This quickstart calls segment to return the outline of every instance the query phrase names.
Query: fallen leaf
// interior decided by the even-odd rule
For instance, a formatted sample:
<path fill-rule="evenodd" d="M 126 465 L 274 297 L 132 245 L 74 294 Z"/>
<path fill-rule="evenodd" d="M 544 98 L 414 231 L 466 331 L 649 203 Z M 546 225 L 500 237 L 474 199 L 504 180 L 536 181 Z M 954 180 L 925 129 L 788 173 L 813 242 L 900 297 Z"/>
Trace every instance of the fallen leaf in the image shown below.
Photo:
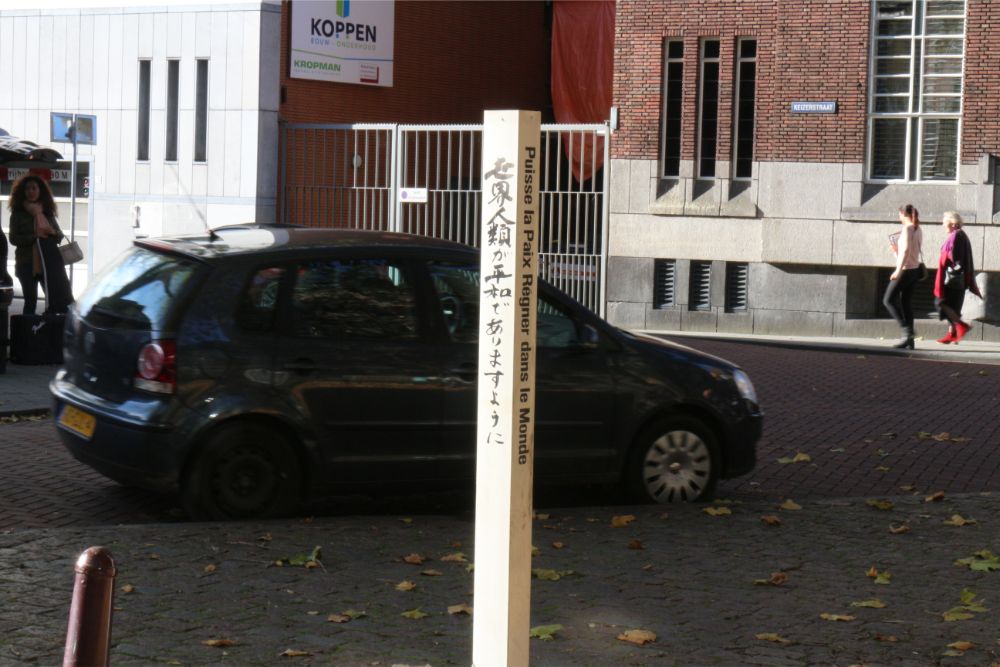
<path fill-rule="evenodd" d="M 443 575 L 443 573 L 437 570 L 433 569 L 429 569 L 421 571 L 421 575 L 425 576 L 434 577 Z"/>
<path fill-rule="evenodd" d="M 788 499 L 779 506 L 781 509 L 793 511 L 800 510 L 802 509 L 802 506 L 796 503 L 792 499 Z"/>
<path fill-rule="evenodd" d="M 901 490 L 907 492 L 911 492 L 915 490 L 915 487 L 912 485 L 905 485 L 898 487 Z"/>
<path fill-rule="evenodd" d="M 892 576 L 890 572 L 886 571 L 881 571 L 874 579 L 874 583 L 882 585 L 890 585 Z"/>
<path fill-rule="evenodd" d="M 293 566 L 299 566 L 309 568 L 313 568 L 318 566 L 318 562 L 321 561 L 322 553 L 320 546 L 315 546 L 310 554 L 299 554 L 289 557 L 288 556 L 280 558 L 274 564 L 280 566 L 288 565 Z"/>
<path fill-rule="evenodd" d="M 956 514 L 951 516 L 951 518 L 944 521 L 943 524 L 959 527 L 978 523 L 973 519 L 965 519 L 960 515 Z"/>
<path fill-rule="evenodd" d="M 457 549 L 463 548 L 462 547 L 462 542 L 458 541 L 454 541 L 450 544 L 450 548 Z"/>
<path fill-rule="evenodd" d="M 657 637 L 653 632 L 647 630 L 635 629 L 633 630 L 628 630 L 618 635 L 617 638 L 622 641 L 629 642 L 641 646 L 656 641 Z"/>
<path fill-rule="evenodd" d="M 457 552 L 448 554 L 438 559 L 443 562 L 467 562 L 468 560 L 465 554 L 461 552 Z"/>
<path fill-rule="evenodd" d="M 883 448 L 879 448 L 874 452 L 877 454 L 881 457 L 886 457 L 890 455 L 890 452 L 886 450 Z"/>
<path fill-rule="evenodd" d="M 640 550 L 644 549 L 643 545 L 641 541 L 637 539 L 632 539 L 628 545 L 628 549 L 635 550 Z"/>
<path fill-rule="evenodd" d="M 414 620 L 418 620 L 423 618 L 429 616 L 429 614 L 422 612 L 419 607 L 402 613 L 401 612 L 401 616 Z"/>
<path fill-rule="evenodd" d="M 886 607 L 886 604 L 879 599 L 875 598 L 876 599 L 872 599 L 854 602 L 850 603 L 852 607 L 867 608 L 875 608 L 880 609 Z"/>
<path fill-rule="evenodd" d="M 955 649 L 959 651 L 967 651 L 973 648 L 974 644 L 968 641 L 957 641 L 946 645 L 949 648 Z"/>
<path fill-rule="evenodd" d="M 788 578 L 787 572 L 778 572 L 772 573 L 769 579 L 760 579 L 754 580 L 754 584 L 759 585 L 767 585 L 780 586 L 787 582 Z"/>
<path fill-rule="evenodd" d="M 1000 570 L 1000 557 L 994 554 L 990 551 L 985 549 L 974 553 L 972 557 L 957 560 L 956 564 L 968 566 L 970 570 L 977 571 L 988 572 L 996 570 Z"/>
<path fill-rule="evenodd" d="M 887 472 L 891 470 L 892 469 L 886 466 L 878 466 L 874 469 L 877 471 L 883 472 Z"/>
<path fill-rule="evenodd" d="M 988 376 L 989 374 L 987 370 L 983 369 L 977 372 L 977 375 L 982 376 Z"/>
<path fill-rule="evenodd" d="M 291 649 L 287 649 L 278 656 L 283 657 L 300 657 L 311 656 L 312 653 L 305 651 Z"/>
<path fill-rule="evenodd" d="M 669 514 L 667 512 L 663 512 L 659 515 L 659 519 L 663 520 L 667 520 L 669 518 Z"/>
<path fill-rule="evenodd" d="M 778 516 L 774 515 L 764 515 L 760 517 L 761 521 L 768 525 L 775 526 L 781 526 L 783 522 Z"/>
<path fill-rule="evenodd" d="M 636 517 L 633 515 L 622 515 L 618 516 L 613 516 L 611 522 L 611 527 L 615 528 L 622 527 L 626 526 L 636 520 Z"/>
<path fill-rule="evenodd" d="M 403 556 L 403 561 L 409 564 L 419 565 L 424 563 L 424 558 L 420 555 L 416 553 L 412 553 L 404 557 Z"/>
<path fill-rule="evenodd" d="M 836 448 L 832 448 L 828 451 L 838 453 L 842 453 L 846 451 L 846 449 L 842 447 L 838 447 Z"/>
<path fill-rule="evenodd" d="M 878 575 L 878 571 L 875 566 L 872 566 L 866 573 L 866 575 L 870 578 L 876 578 Z"/>
<path fill-rule="evenodd" d="M 399 520 L 404 523 L 408 524 L 412 524 L 414 520 L 410 517 L 403 517 L 399 519 Z"/>
<path fill-rule="evenodd" d="M 121 587 L 120 591 L 125 594 L 129 594 L 134 592 L 135 588 L 132 584 L 128 584 L 122 587 Z"/>
<path fill-rule="evenodd" d="M 948 441 L 951 437 L 949 432 L 942 432 L 935 435 L 930 435 L 930 439 L 940 442 Z"/>
<path fill-rule="evenodd" d="M 557 581 L 566 576 L 575 574 L 573 570 L 566 570 L 560 571 L 549 569 L 536 568 L 532 570 L 532 573 L 537 579 L 547 581 Z"/>
<path fill-rule="evenodd" d="M 901 534 L 909 532 L 910 528 L 909 524 L 905 522 L 901 524 L 890 524 L 889 531 L 892 534 Z"/>
<path fill-rule="evenodd" d="M 539 548 L 533 545 L 532 544 L 531 551 L 531 557 L 535 557 L 539 556 L 541 552 L 540 552 Z"/>
<path fill-rule="evenodd" d="M 892 642 L 899 642 L 898 638 L 894 635 L 886 635 L 876 634 L 873 638 L 877 641 Z"/>
<path fill-rule="evenodd" d="M 540 520 L 548 520 L 551 516 L 547 513 L 539 513 L 535 515 L 535 519 L 536 518 Z"/>
<path fill-rule="evenodd" d="M 462 614 L 470 615 L 471 616 L 473 612 L 473 608 L 465 603 L 460 603 L 460 604 L 448 606 L 447 610 L 449 614 L 453 615 Z"/>
<path fill-rule="evenodd" d="M 789 644 L 792 642 L 790 640 L 786 639 L 775 633 L 759 633 L 754 636 L 759 640 L 763 640 L 781 644 Z"/>
<path fill-rule="evenodd" d="M 848 622 L 852 621 L 856 619 L 856 617 L 851 615 L 846 615 L 826 613 L 821 613 L 820 618 L 830 621 L 839 622 Z"/>
<path fill-rule="evenodd" d="M 213 573 L 217 570 L 217 566 L 213 564 L 209 564 L 204 567 L 203 571 L 206 573 Z"/>
<path fill-rule="evenodd" d="M 315 616 L 319 615 L 319 611 L 311 610 L 306 612 L 307 614 L 308 615 Z"/>
<path fill-rule="evenodd" d="M 257 541 L 267 542 L 271 542 L 273 539 L 272 535 L 269 532 L 262 535 L 257 538 Z"/>
<path fill-rule="evenodd" d="M 210 647 L 214 647 L 221 648 L 234 646 L 236 643 L 235 641 L 228 639 L 211 639 L 209 640 L 203 640 L 201 643 L 206 646 Z"/>
<path fill-rule="evenodd" d="M 558 624 L 552 625 L 536 626 L 529 629 L 529 637 L 547 641 L 553 641 L 555 633 L 563 630 L 563 626 Z"/>
<path fill-rule="evenodd" d="M 345 614 L 330 614 L 327 618 L 327 622 L 341 623 L 345 623 L 351 620 L 351 617 Z"/>
<path fill-rule="evenodd" d="M 944 491 L 938 491 L 926 497 L 925 498 L 925 502 L 939 502 L 945 498 L 945 494 Z"/>
<path fill-rule="evenodd" d="M 974 618 L 974 614 L 968 612 L 962 607 L 956 607 L 947 611 L 942 614 L 944 621 L 949 622 L 964 620 L 968 620 Z"/>
<path fill-rule="evenodd" d="M 708 508 L 703 508 L 703 512 L 712 516 L 720 516 L 731 515 L 732 511 L 726 507 L 706 507 Z"/>
<path fill-rule="evenodd" d="M 894 505 L 891 501 L 876 499 L 870 499 L 866 501 L 866 504 L 876 509 L 884 511 L 888 511 L 894 509 Z"/>
<path fill-rule="evenodd" d="M 404 580 L 395 586 L 396 590 L 403 591 L 410 591 L 416 588 L 416 584 L 408 580 Z"/>
<path fill-rule="evenodd" d="M 802 452 L 798 452 L 792 457 L 783 457 L 776 460 L 780 464 L 787 464 L 803 462 L 809 462 L 812 460 L 810 455 Z"/>
<path fill-rule="evenodd" d="M 562 549 L 565 547 L 564 543 L 563 543 L 559 541 L 554 541 L 556 542 L 552 542 L 552 547 L 558 550 Z"/>
<path fill-rule="evenodd" d="M 645 571 L 649 571 L 653 569 L 653 567 L 654 567 L 652 563 L 647 563 L 643 565 L 641 569 Z"/>

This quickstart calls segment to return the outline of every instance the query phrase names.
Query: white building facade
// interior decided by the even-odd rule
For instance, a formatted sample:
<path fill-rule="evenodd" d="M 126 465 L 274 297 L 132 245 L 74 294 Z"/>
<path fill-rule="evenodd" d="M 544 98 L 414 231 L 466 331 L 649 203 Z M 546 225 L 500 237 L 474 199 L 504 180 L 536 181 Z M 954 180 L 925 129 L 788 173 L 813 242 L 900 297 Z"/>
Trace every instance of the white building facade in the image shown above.
<path fill-rule="evenodd" d="M 80 292 L 87 279 L 127 248 L 136 237 L 190 233 L 230 223 L 274 220 L 278 149 L 280 4 L 267 2 L 53 9 L 16 1 L 6 1 L 0 11 L 0 124 L 9 134 L 55 148 L 70 160 L 71 144 L 49 144 L 51 111 L 97 116 L 96 146 L 79 146 L 78 162 L 89 162 L 89 192 L 77 199 L 76 236 L 85 250 L 84 266 L 76 265 L 75 291 Z M 69 233 L 70 199 L 58 196 L 61 227 Z M 9 216 L 4 195 L 0 223 L 6 232 Z"/>

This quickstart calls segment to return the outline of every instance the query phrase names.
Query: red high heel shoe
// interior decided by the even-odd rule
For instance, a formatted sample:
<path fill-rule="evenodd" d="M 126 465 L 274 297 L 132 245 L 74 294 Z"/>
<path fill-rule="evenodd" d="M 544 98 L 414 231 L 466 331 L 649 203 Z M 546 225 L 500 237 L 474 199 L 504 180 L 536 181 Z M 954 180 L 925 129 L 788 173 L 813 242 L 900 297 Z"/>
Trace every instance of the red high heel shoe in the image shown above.
<path fill-rule="evenodd" d="M 960 321 L 955 325 L 956 333 L 953 341 L 957 344 L 971 329 L 971 325 L 968 324 L 962 321 Z"/>
<path fill-rule="evenodd" d="M 955 331 L 953 327 L 949 326 L 947 334 L 943 337 L 937 340 L 938 343 L 945 344 L 949 344 L 953 342 L 957 342 L 955 336 Z"/>

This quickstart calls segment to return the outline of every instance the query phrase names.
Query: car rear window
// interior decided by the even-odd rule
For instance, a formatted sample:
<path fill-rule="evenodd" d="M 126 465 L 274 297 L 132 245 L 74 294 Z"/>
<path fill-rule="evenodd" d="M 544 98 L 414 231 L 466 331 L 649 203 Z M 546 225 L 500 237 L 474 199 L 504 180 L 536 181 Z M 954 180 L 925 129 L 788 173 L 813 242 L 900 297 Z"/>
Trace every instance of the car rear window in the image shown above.
<path fill-rule="evenodd" d="M 195 262 L 141 248 L 133 248 L 97 277 L 78 302 L 78 311 L 83 319 L 96 326 L 111 326 L 155 330 L 165 329 L 166 319 L 197 267 Z"/>

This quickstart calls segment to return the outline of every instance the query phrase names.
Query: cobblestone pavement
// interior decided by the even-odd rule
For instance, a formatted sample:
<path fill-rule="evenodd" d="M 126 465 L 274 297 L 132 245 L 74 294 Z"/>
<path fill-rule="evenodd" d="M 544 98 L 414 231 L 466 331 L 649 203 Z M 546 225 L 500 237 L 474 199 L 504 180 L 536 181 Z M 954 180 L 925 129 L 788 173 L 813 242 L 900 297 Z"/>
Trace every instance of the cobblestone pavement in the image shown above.
<path fill-rule="evenodd" d="M 535 567 L 543 578 L 533 580 L 531 626 L 560 624 L 551 641 L 531 640 L 532 664 L 547 666 L 848 666 L 992 665 L 1000 659 L 1000 572 L 975 571 L 955 563 L 985 549 L 999 553 L 1000 496 L 963 495 L 930 502 L 919 496 L 895 498 L 891 509 L 878 509 L 862 499 L 802 501 L 800 510 L 779 509 L 777 502 L 754 502 L 669 508 L 637 507 L 551 509 L 534 521 Z M 474 604 L 469 562 L 474 554 L 472 517 L 396 515 L 329 518 L 258 524 L 178 524 L 20 531 L 0 536 L 0 664 L 58 664 L 65 631 L 74 556 L 88 545 L 103 544 L 113 551 L 118 565 L 112 647 L 112 665 L 333 665 L 351 667 L 382 665 L 469 665 L 472 618 L 448 612 L 449 605 Z M 616 639 L 627 630 L 651 630 L 657 640 L 641 647 Z M 276 561 L 310 554 L 320 547 L 318 567 L 275 566 Z M 945 523 L 955 515 L 978 522 L 959 527 Z M 615 515 L 636 517 L 624 527 L 611 527 Z M 340 624 L 330 615 L 350 615 L 352 610 L 365 615 Z M 233 645 L 214 649 L 203 642 L 225 639 Z M 401 615 L 414 609 L 428 616 L 414 620 Z M 403 562 L 410 553 L 422 557 L 421 565 Z M 948 611 L 963 613 L 964 620 L 946 621 Z M 774 516 L 782 523 L 771 526 L 761 518 Z M 728 510 L 732 513 L 712 516 L 703 510 Z M 280 657 L 288 650 L 303 653 L 297 657 Z"/>
<path fill-rule="evenodd" d="M 533 541 L 539 551 L 532 564 L 546 578 L 533 580 L 531 625 L 562 625 L 551 641 L 531 640 L 532 664 L 545 666 L 858 665 L 1000 665 L 1000 571 L 989 571 L 990 554 L 1000 553 L 1000 493 L 1000 472 L 997 423 L 1000 368 L 852 352 L 812 351 L 718 341 L 685 342 L 742 364 L 753 377 L 768 415 L 758 468 L 752 475 L 720 485 L 721 504 L 666 507 L 616 505 L 602 495 L 539 496 Z M 474 603 L 469 562 L 449 556 L 460 552 L 472 561 L 474 524 L 467 498 L 354 499 L 317 518 L 265 523 L 184 523 L 169 499 L 116 485 L 72 460 L 58 443 L 50 418 L 0 425 L 0 596 L 0 665 L 60 663 L 77 554 L 98 543 L 111 549 L 119 566 L 113 632 L 112 665 L 244 665 L 468 665 L 471 659 L 471 618 L 447 607 Z M 309 554 L 320 546 L 319 567 L 276 566 L 275 561 Z M 616 638 L 632 629 L 650 630 L 658 639 L 640 648 Z M 366 615 L 340 624 L 327 619 L 351 609 Z M 612 516 L 636 516 L 624 527 L 612 528 Z M 778 463 L 799 453 L 810 455 L 808 462 Z M 416 608 L 429 615 L 415 620 L 400 615 Z M 223 639 L 233 645 L 214 649 L 202 642 Z M 402 561 L 414 552 L 425 560 L 418 566 Z M 979 560 L 977 572 L 956 560 Z M 948 610 L 970 618 L 946 621 Z M 868 575 L 888 572 L 885 585 Z M 410 591 L 396 589 L 405 580 L 417 585 Z M 802 509 L 779 507 L 789 497 Z M 282 657 L 288 649 L 307 655 Z"/>

